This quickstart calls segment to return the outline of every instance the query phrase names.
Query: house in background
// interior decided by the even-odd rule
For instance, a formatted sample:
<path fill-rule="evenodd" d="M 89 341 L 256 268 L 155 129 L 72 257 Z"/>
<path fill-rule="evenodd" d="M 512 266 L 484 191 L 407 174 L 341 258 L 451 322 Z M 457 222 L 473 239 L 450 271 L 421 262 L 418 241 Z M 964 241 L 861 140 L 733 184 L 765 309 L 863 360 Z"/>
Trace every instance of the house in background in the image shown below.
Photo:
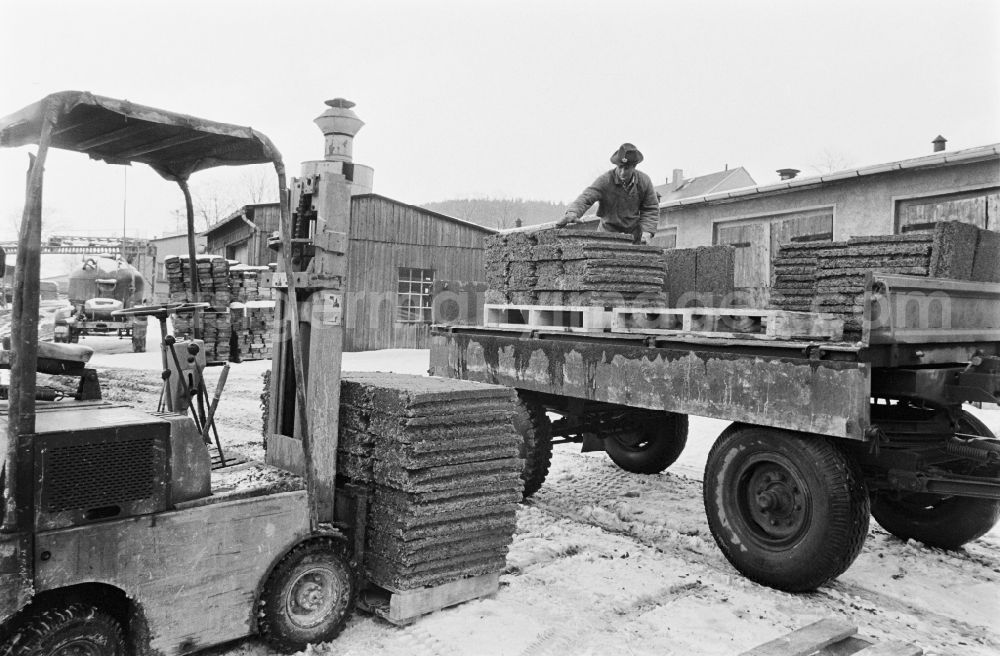
<path fill-rule="evenodd" d="M 236 260 L 246 265 L 255 266 L 265 266 L 276 259 L 276 252 L 269 249 L 267 243 L 269 235 L 278 231 L 280 226 L 280 209 L 278 203 L 263 203 L 243 206 L 211 227 L 204 233 L 207 253 L 221 255 L 230 260 Z"/>
<path fill-rule="evenodd" d="M 482 316 L 485 286 L 483 240 L 496 230 L 460 219 L 410 205 L 373 193 L 352 195 L 348 256 L 347 297 L 344 314 L 344 351 L 357 351 L 391 348 L 426 348 L 430 323 L 472 323 Z M 279 230 L 280 209 L 277 203 L 245 205 L 204 232 L 206 251 L 252 266 L 264 266 L 276 260 L 276 252 L 267 248 L 267 236 Z"/>
<path fill-rule="evenodd" d="M 352 196 L 348 254 L 348 292 L 344 316 L 344 350 L 355 351 L 391 348 L 427 348 L 430 323 L 469 324 L 481 321 L 485 296 L 484 240 L 497 230 L 410 205 L 373 193 Z"/>
<path fill-rule="evenodd" d="M 164 262 L 165 258 L 174 255 L 188 256 L 188 242 L 186 233 L 155 238 L 148 241 L 153 273 L 150 279 L 151 303 L 169 303 L 169 291 Z M 205 252 L 206 240 L 204 234 L 195 235 L 197 253 L 201 254 Z"/>
<path fill-rule="evenodd" d="M 775 183 L 707 193 L 698 196 L 662 200 L 656 243 L 668 244 L 671 240 L 677 248 L 727 244 L 736 247 L 736 287 L 758 292 L 757 303 L 765 303 L 771 282 L 771 263 L 781 244 L 817 240 L 844 240 L 852 236 L 894 234 L 921 229 L 937 221 L 957 220 L 1000 231 L 1000 143 L 954 151 L 943 151 L 944 138 L 934 140 L 935 152 L 926 156 L 810 177 L 797 177 L 794 168 L 778 171 L 784 179 Z"/>

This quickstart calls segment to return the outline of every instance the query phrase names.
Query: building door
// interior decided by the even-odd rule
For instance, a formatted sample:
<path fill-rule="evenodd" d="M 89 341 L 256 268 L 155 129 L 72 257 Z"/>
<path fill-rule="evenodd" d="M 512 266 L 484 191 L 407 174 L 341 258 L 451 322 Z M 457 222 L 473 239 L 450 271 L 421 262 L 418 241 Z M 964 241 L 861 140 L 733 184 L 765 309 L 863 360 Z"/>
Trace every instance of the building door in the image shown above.
<path fill-rule="evenodd" d="M 814 241 L 833 241 L 833 208 L 821 208 L 819 209 L 716 224 L 714 244 L 735 246 L 734 286 L 749 294 L 749 304 L 761 306 L 768 304 L 772 275 L 772 262 L 779 252 L 781 245 Z"/>

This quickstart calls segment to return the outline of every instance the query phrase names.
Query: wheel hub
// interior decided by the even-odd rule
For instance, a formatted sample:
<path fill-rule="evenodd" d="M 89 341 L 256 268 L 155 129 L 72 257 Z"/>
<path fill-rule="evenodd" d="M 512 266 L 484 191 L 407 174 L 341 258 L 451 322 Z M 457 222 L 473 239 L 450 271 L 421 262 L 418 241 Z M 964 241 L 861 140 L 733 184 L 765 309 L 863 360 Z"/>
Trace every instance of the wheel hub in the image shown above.
<path fill-rule="evenodd" d="M 745 487 L 746 508 L 750 519 L 764 537 L 773 540 L 786 540 L 794 537 L 804 528 L 807 518 L 805 510 L 805 496 L 792 473 L 779 464 L 773 462 L 757 463 L 751 471 Z"/>
<path fill-rule="evenodd" d="M 84 638 L 78 638 L 60 647 L 52 656 L 100 656 L 101 652 L 98 646 L 92 640 Z"/>
<path fill-rule="evenodd" d="M 301 573 L 289 587 L 286 597 L 286 607 L 288 616 L 296 625 L 306 628 L 314 626 L 322 622 L 327 615 L 331 612 L 338 599 L 338 587 L 336 577 L 334 573 L 324 568 L 313 568 Z"/>

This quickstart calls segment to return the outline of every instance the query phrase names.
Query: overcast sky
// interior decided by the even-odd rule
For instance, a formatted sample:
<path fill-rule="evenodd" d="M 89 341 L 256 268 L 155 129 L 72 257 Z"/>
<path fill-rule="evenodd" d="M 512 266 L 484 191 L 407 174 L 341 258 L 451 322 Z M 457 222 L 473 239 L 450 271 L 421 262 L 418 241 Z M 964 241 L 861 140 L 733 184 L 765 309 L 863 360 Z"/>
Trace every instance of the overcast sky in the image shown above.
<path fill-rule="evenodd" d="M 608 158 L 622 141 L 633 141 L 646 156 L 640 168 L 660 183 L 677 167 L 690 176 L 743 165 L 760 184 L 776 180 L 775 168 L 795 167 L 810 175 L 820 169 L 868 165 L 928 154 L 935 135 L 945 135 L 950 150 L 1000 142 L 1000 1 L 792 1 L 479 1 L 209 1 L 133 2 L 0 0 L 2 78 L 0 82 L 0 115 L 9 114 L 55 90 L 78 89 L 255 128 L 271 137 L 294 175 L 303 161 L 322 157 L 322 135 L 311 121 L 324 110 L 324 99 L 349 97 L 366 125 L 355 142 L 355 160 L 375 168 L 375 192 L 409 203 L 482 196 L 568 201 L 609 165 Z M 45 188 L 49 229 L 120 233 L 124 221 L 129 235 L 150 236 L 175 232 L 175 210 L 184 207 L 179 189 L 140 165 L 128 169 L 90 162 L 78 154 L 50 153 Z M 9 239 L 14 218 L 20 215 L 27 148 L 0 151 L 0 237 Z M 194 174 L 192 187 L 240 187 L 238 171 Z"/>

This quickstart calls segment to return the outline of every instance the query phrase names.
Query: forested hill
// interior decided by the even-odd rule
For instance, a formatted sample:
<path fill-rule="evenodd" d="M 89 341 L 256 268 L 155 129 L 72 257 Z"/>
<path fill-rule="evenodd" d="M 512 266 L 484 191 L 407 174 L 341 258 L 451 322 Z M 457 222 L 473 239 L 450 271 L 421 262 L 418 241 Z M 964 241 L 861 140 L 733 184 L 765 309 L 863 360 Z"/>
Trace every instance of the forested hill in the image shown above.
<path fill-rule="evenodd" d="M 458 199 L 427 203 L 420 206 L 426 209 L 473 222 L 491 228 L 501 229 L 514 227 L 516 219 L 520 219 L 522 225 L 533 225 L 559 220 L 565 213 L 566 203 L 517 199 L 502 199 L 484 198 L 482 199 Z"/>

